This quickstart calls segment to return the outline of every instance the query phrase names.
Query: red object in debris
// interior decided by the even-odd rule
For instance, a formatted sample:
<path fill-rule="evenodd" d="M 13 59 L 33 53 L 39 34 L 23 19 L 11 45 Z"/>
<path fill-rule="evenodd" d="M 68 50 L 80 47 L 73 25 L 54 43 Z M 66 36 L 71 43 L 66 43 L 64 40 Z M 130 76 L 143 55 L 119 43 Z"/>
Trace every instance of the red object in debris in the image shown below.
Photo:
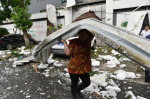
<path fill-rule="evenodd" d="M 0 42 L 2 42 L 1 40 Z"/>
<path fill-rule="evenodd" d="M 70 42 L 72 40 L 67 40 Z"/>

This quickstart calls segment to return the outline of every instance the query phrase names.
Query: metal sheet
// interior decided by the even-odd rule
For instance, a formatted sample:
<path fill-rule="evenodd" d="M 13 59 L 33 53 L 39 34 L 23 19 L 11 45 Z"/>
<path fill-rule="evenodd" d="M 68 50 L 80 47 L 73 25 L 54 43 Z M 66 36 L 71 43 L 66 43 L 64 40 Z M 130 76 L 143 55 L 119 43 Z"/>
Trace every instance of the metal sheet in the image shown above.
<path fill-rule="evenodd" d="M 50 50 L 52 46 L 58 43 L 59 41 L 58 42 L 59 37 L 62 37 L 62 39 L 66 39 L 72 36 L 77 33 L 80 29 L 86 29 L 90 31 L 98 38 L 102 40 L 111 47 L 133 60 L 137 62 L 142 66 L 150 70 L 150 40 L 144 39 L 130 32 L 116 27 L 106 23 L 104 23 L 96 19 L 90 18 L 89 19 L 85 19 L 71 24 L 66 27 L 62 28 L 62 29 L 57 31 L 49 36 L 42 42 L 36 47 L 32 50 L 34 56 L 37 57 L 38 57 L 39 61 L 44 62 L 46 62 L 48 58 L 46 57 L 50 56 L 51 53 L 49 51 L 49 54 L 43 54 L 46 53 L 46 50 Z M 125 52 L 127 53 L 124 53 Z M 44 58 L 45 57 L 47 58 Z"/>

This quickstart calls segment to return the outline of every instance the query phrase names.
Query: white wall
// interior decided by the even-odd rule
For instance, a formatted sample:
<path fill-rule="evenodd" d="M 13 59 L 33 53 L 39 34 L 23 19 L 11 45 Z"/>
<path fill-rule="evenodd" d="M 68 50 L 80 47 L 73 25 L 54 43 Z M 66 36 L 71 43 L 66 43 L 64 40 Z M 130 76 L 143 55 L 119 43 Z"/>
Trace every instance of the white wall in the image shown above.
<path fill-rule="evenodd" d="M 43 21 L 39 21 L 33 22 L 33 25 L 28 32 L 30 34 L 31 34 L 32 37 L 37 41 L 41 41 L 46 37 L 47 31 L 47 20 Z M 15 34 L 15 31 L 13 29 L 17 30 L 16 29 L 14 24 L 9 24 L 7 25 L 1 25 L 0 27 L 6 28 L 9 32 L 11 34 Z M 22 31 L 21 32 L 18 28 L 16 34 L 23 34 Z"/>
<path fill-rule="evenodd" d="M 90 5 L 78 7 L 73 9 L 73 20 L 74 20 L 81 15 L 89 11 L 90 10 L 94 11 L 96 15 L 104 21 L 105 21 L 105 19 L 106 15 L 105 17 L 106 5 L 104 4 L 98 4 L 94 5 Z"/>
<path fill-rule="evenodd" d="M 7 29 L 10 34 L 16 34 L 14 33 L 18 34 L 22 34 L 22 33 L 18 28 L 16 32 L 16 29 L 14 24 L 8 24 L 6 25 L 0 25 L 0 27 L 5 28 Z"/>
<path fill-rule="evenodd" d="M 57 16 L 64 16 L 64 24 L 63 26 L 66 26 L 72 23 L 72 8 L 67 8 L 69 9 L 58 9 L 57 12 L 58 12 Z M 62 22 L 63 20 L 59 20 Z M 58 22 L 58 24 L 59 24 L 59 23 Z"/>
<path fill-rule="evenodd" d="M 121 12 L 117 13 L 117 14 L 116 18 L 117 16 L 116 21 L 116 26 L 119 27 L 120 27 L 121 23 L 127 19 L 128 19 L 130 14 L 132 11 L 127 11 L 125 12 Z M 145 10 L 148 12 L 149 18 L 149 24 L 150 22 L 150 10 Z M 140 11 L 135 11 L 138 12 L 142 12 Z"/>
<path fill-rule="evenodd" d="M 106 23 L 111 24 L 112 26 L 113 22 L 113 0 L 106 0 Z"/>
<path fill-rule="evenodd" d="M 43 18 L 47 18 L 47 12 L 42 12 L 44 13 L 35 13 L 31 15 L 31 19 L 38 19 Z"/>
<path fill-rule="evenodd" d="M 113 17 L 114 11 L 114 10 L 121 9 L 130 8 L 142 6 L 150 5 L 150 0 L 106 0 L 106 22 L 110 24 L 114 23 L 113 22 L 114 16 Z M 119 26 L 122 20 L 124 20 L 128 15 L 125 14 L 130 14 L 132 11 L 129 12 L 121 12 L 117 13 L 117 20 L 116 25 Z"/>
<path fill-rule="evenodd" d="M 137 7 L 143 4 L 145 5 L 150 5 L 150 1 L 147 0 L 114 0 L 113 4 L 114 6 L 113 6 L 113 9 L 123 9 L 123 8 L 131 8 L 131 7 Z M 144 4 L 146 1 L 148 1 L 146 4 Z M 107 1 L 107 0 L 106 0 Z M 109 1 L 109 0 L 108 1 Z"/>
<path fill-rule="evenodd" d="M 117 16 L 116 22 L 116 26 L 121 28 L 121 23 L 127 19 L 128 19 L 131 12 L 119 12 L 121 13 L 117 13 L 116 18 Z"/>
<path fill-rule="evenodd" d="M 59 19 L 57 19 L 57 21 L 58 27 L 61 23 L 64 27 L 65 25 L 65 19 L 63 18 Z"/>
<path fill-rule="evenodd" d="M 29 31 L 28 30 L 29 35 L 30 33 L 31 35 L 36 41 L 40 41 L 44 40 L 45 36 L 46 38 L 47 32 L 47 20 L 43 21 L 39 21 L 33 22 L 33 24 Z"/>

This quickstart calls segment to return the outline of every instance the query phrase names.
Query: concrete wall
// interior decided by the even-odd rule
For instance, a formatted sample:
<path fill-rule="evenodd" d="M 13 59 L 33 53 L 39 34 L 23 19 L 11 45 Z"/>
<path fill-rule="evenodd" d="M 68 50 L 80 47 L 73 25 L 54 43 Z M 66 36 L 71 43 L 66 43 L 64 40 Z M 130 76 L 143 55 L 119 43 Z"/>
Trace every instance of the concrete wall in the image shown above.
<path fill-rule="evenodd" d="M 106 23 L 108 23 L 112 25 L 113 23 L 113 0 L 106 0 Z"/>
<path fill-rule="evenodd" d="M 22 34 L 22 32 L 20 30 L 16 29 L 14 24 L 8 24 L 4 25 L 0 25 L 0 27 L 5 28 L 7 29 L 10 34 L 16 34 L 14 33 L 18 34 Z"/>
<path fill-rule="evenodd" d="M 116 13 L 115 22 L 116 20 L 116 25 L 117 27 L 121 27 L 121 23 L 126 20 L 128 20 L 129 16 L 133 10 L 125 10 L 121 12 L 114 12 Z M 150 24 L 150 10 L 139 10 L 135 12 L 140 12 L 147 11 L 148 12 L 149 22 Z"/>
<path fill-rule="evenodd" d="M 106 19 L 105 15 L 106 9 L 106 5 L 104 4 L 92 4 L 94 5 L 89 5 L 77 7 L 73 8 L 73 20 L 74 20 L 79 16 L 84 13 L 88 12 L 90 10 L 94 11 L 97 16 L 103 20 L 101 21 L 105 21 L 105 17 Z"/>
<path fill-rule="evenodd" d="M 148 0 L 106 0 L 106 21 L 107 23 L 119 26 L 119 25 L 122 20 L 123 19 L 127 17 L 130 13 L 138 7 L 141 6 L 150 6 L 150 1 Z M 116 13 L 117 12 L 113 12 L 117 10 L 118 10 L 120 11 Z M 129 8 L 133 10 L 126 10 L 124 9 L 129 9 Z M 144 9 L 143 11 L 148 11 Z"/>
<path fill-rule="evenodd" d="M 45 36 L 46 38 L 47 30 L 47 20 L 44 20 L 40 21 L 34 21 L 32 27 L 30 28 L 28 32 L 36 41 L 40 41 L 44 40 Z M 23 34 L 21 30 L 17 29 L 17 30 L 16 32 L 15 24 L 7 24 L 5 25 L 1 25 L 0 27 L 6 28 L 10 34 Z"/>
<path fill-rule="evenodd" d="M 112 0 L 114 1 L 113 4 L 113 9 L 121 9 L 128 8 L 137 7 L 144 4 L 145 6 L 150 5 L 150 1 L 146 0 Z M 146 3 L 144 2 L 149 1 Z M 109 1 L 110 0 L 108 0 L 108 1 Z"/>
<path fill-rule="evenodd" d="M 89 2 L 93 2 L 100 1 L 102 0 L 75 0 L 78 2 L 86 2 L 84 3 Z"/>
<path fill-rule="evenodd" d="M 63 22 L 64 22 L 64 24 L 63 26 L 66 26 L 72 23 L 72 8 L 67 8 L 69 9 L 57 9 L 58 14 L 56 15 L 59 16 L 64 16 L 64 21 L 63 20 L 62 18 L 61 21 L 58 22 Z M 57 23 L 59 24 L 61 23 Z"/>

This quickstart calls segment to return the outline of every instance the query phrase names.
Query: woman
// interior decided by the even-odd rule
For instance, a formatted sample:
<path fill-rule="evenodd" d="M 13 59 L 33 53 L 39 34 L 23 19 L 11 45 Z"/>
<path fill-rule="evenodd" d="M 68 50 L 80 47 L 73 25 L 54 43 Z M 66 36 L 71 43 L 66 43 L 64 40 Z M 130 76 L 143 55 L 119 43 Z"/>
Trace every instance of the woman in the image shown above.
<path fill-rule="evenodd" d="M 70 75 L 71 83 L 71 90 L 73 98 L 73 99 L 77 99 L 77 95 L 79 98 L 83 98 L 84 97 L 82 93 L 81 94 L 81 90 L 82 90 L 89 86 L 90 84 L 90 79 L 89 72 L 93 71 L 92 70 L 91 65 L 91 42 L 94 36 L 87 30 L 85 29 L 83 29 L 78 32 L 79 38 L 71 40 L 69 46 L 67 44 L 65 40 L 61 41 L 64 43 L 64 49 L 67 56 L 70 56 L 70 60 L 68 66 L 68 71 Z M 82 84 L 81 82 L 78 86 L 79 77 L 82 81 Z"/>

